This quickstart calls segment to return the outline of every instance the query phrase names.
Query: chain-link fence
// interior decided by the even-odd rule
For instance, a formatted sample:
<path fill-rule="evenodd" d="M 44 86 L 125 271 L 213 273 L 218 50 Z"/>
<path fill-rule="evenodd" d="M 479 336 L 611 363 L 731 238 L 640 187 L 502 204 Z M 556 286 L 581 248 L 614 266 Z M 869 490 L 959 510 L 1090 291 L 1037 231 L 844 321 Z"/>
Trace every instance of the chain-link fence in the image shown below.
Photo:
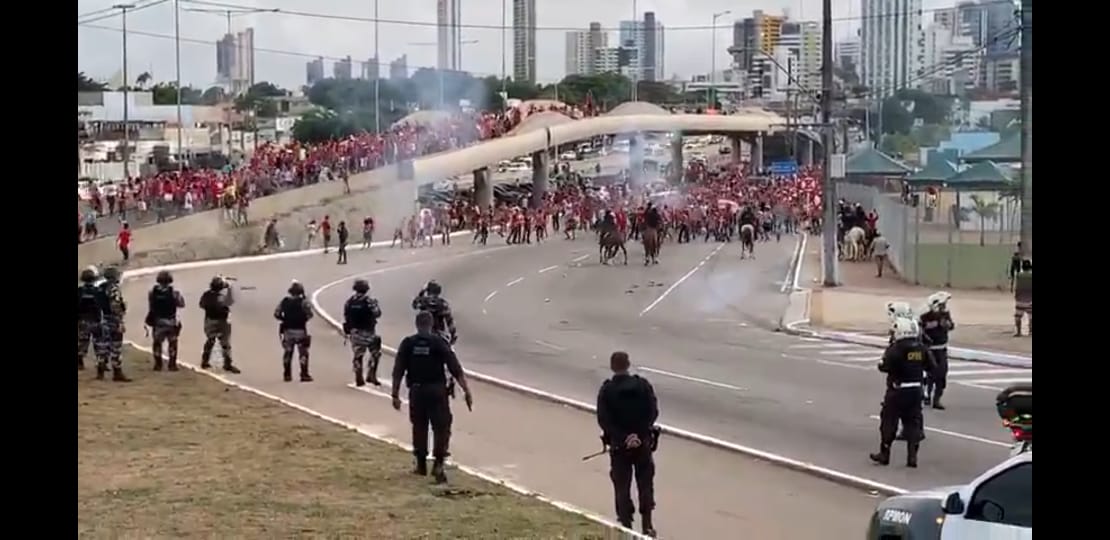
<path fill-rule="evenodd" d="M 884 191 L 872 186 L 840 181 L 837 185 L 837 198 L 861 204 L 868 210 L 874 209 L 878 216 L 878 230 L 890 242 L 889 259 L 898 274 L 907 282 L 933 287 L 982 288 L 1009 288 L 1009 263 L 1019 238 L 1020 204 L 1015 198 L 988 191 L 964 192 L 915 193 L 908 195 Z"/>

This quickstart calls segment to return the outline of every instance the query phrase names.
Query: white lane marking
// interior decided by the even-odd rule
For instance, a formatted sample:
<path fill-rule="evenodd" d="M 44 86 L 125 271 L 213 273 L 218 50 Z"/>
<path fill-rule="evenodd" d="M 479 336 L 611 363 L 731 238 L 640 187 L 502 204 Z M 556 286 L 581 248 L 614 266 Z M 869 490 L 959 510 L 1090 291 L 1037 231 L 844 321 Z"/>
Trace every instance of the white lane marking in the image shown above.
<path fill-rule="evenodd" d="M 878 355 L 870 355 L 868 356 L 844 357 L 838 357 L 835 359 L 836 361 L 856 363 L 873 362 L 871 363 L 878 362 L 882 356 Z"/>
<path fill-rule="evenodd" d="M 875 370 L 875 367 L 871 366 L 866 366 L 855 364 L 848 364 L 840 362 L 835 361 L 821 360 L 820 359 L 815 361 L 821 364 L 839 367 L 843 367 L 855 369 L 871 371 Z M 877 363 L 877 360 L 874 361 Z"/>
<path fill-rule="evenodd" d="M 523 277 L 519 277 L 509 282 L 504 286 L 509 287 L 511 287 L 523 281 L 524 279 Z"/>
<path fill-rule="evenodd" d="M 842 356 L 870 354 L 878 355 L 877 351 L 872 351 L 865 349 L 853 349 L 851 350 L 835 350 L 821 351 L 819 354 L 829 356 Z"/>
<path fill-rule="evenodd" d="M 794 257 L 787 269 L 787 273 L 781 283 L 780 293 L 785 293 L 789 290 L 798 290 L 798 275 L 801 269 L 802 264 L 802 260 L 805 254 L 806 236 L 803 234 L 798 240 L 794 252 Z"/>
<path fill-rule="evenodd" d="M 907 489 L 782 455 L 669 425 L 660 422 L 659 426 L 665 433 L 691 441 L 763 460 L 778 465 L 860 488 L 892 495 L 899 495 L 907 493 Z M 597 412 L 595 405 L 475 371 L 467 370 L 467 375 L 473 379 L 543 400 L 564 405 L 592 414 Z M 319 305 L 318 298 L 321 292 L 360 274 L 355 274 L 324 285 L 312 293 L 311 300 L 314 309 L 324 321 L 328 323 L 336 330 L 341 330 L 342 324 Z M 396 354 L 396 349 L 383 345 L 382 349 L 391 354 Z M 508 248 L 513 246 L 502 246 L 494 249 Z"/>
<path fill-rule="evenodd" d="M 1030 370 L 1014 368 L 1000 368 L 996 369 L 984 369 L 976 370 L 954 371 L 949 371 L 948 376 L 957 375 L 961 376 L 984 375 L 1003 375 L 1024 374 L 1028 374 Z"/>
<path fill-rule="evenodd" d="M 572 258 L 572 262 L 578 262 L 586 259 L 590 257 L 592 255 L 588 254 L 586 254 L 580 256 L 573 259 Z"/>
<path fill-rule="evenodd" d="M 639 313 L 640 318 L 645 315 L 666 298 L 669 294 L 700 269 L 726 245 L 721 244 L 711 252 L 689 271 L 681 277 L 669 287 L 658 297 L 650 304 Z"/>
<path fill-rule="evenodd" d="M 495 290 L 491 292 L 484 298 L 483 303 L 489 302 L 492 298 L 496 296 L 499 290 Z"/>
<path fill-rule="evenodd" d="M 412 451 L 411 445 L 402 441 L 326 414 L 276 395 L 236 381 L 226 376 L 203 369 L 180 360 L 179 364 L 195 372 L 211 377 L 224 384 L 255 395 L 328 422 L 356 432 L 368 438 L 400 448 L 406 451 Z M 526 488 L 509 480 L 486 473 L 476 468 L 467 466 L 452 460 L 452 462 L 459 470 L 488 482 L 501 485 L 519 494 L 536 499 L 568 512 L 576 514 L 637 539 L 646 539 L 647 537 L 619 525 L 603 517 L 565 502 L 549 498 L 540 493 Z M 127 343 L 139 350 L 151 354 L 151 349 L 129 340 Z M 383 392 L 377 393 L 384 397 L 390 397 Z"/>
<path fill-rule="evenodd" d="M 535 343 L 548 348 L 558 351 L 562 352 L 567 350 L 567 349 L 549 342 L 541 340 L 534 340 Z"/>
<path fill-rule="evenodd" d="M 746 391 L 746 389 L 728 384 L 680 374 L 668 371 L 642 366 L 636 366 L 637 370 L 661 375 L 678 379 L 705 385 L 740 392 Z"/>
<path fill-rule="evenodd" d="M 559 266 L 557 265 L 553 265 L 539 270 L 538 273 L 541 274 L 559 268 Z"/>
<path fill-rule="evenodd" d="M 803 267 L 808 239 L 808 234 L 802 231 L 801 244 L 801 248 L 799 252 L 799 256 L 794 270 L 794 274 L 792 280 L 792 290 L 797 291 L 801 290 L 799 285 L 800 277 Z"/>
<path fill-rule="evenodd" d="M 957 438 L 996 446 L 1009 448 L 1012 444 L 976 436 L 943 429 L 925 426 L 925 431 L 941 434 Z M 869 418 L 873 420 L 878 420 L 881 418 L 877 415 L 870 415 Z"/>

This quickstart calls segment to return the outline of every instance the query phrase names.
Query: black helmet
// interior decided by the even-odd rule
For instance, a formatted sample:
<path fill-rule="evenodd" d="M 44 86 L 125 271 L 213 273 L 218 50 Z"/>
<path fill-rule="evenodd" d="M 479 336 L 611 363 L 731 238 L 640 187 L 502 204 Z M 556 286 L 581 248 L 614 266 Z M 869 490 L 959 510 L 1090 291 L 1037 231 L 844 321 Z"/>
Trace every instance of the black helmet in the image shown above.
<path fill-rule="evenodd" d="M 173 284 L 173 279 L 172 274 L 168 271 L 164 270 L 157 273 L 156 279 L 156 283 L 166 286 Z"/>
<path fill-rule="evenodd" d="M 80 278 L 80 282 L 87 284 L 95 283 L 98 278 L 97 272 L 94 267 L 90 267 L 81 271 Z"/>
<path fill-rule="evenodd" d="M 367 293 L 371 289 L 368 281 L 364 279 L 356 279 L 353 284 L 353 290 L 358 293 L 363 294 Z"/>
<path fill-rule="evenodd" d="M 118 267 L 113 266 L 109 266 L 103 270 L 102 275 L 104 279 L 110 282 L 117 283 L 119 282 L 122 274 Z"/>
<path fill-rule="evenodd" d="M 298 280 L 293 280 L 288 290 L 288 294 L 295 296 L 302 296 L 306 293 L 304 287 Z"/>
<path fill-rule="evenodd" d="M 210 289 L 214 291 L 219 291 L 225 286 L 225 282 L 222 276 L 216 275 L 218 276 L 214 276 L 210 282 Z"/>
<path fill-rule="evenodd" d="M 428 294 L 433 295 L 438 295 L 442 293 L 442 287 L 434 280 L 428 282 L 425 289 Z"/>

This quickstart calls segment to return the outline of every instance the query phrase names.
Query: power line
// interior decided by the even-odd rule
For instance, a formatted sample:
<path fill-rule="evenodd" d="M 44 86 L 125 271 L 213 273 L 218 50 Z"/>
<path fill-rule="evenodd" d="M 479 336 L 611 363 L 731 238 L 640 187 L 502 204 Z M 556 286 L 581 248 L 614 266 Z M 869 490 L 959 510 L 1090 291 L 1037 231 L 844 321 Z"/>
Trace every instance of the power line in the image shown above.
<path fill-rule="evenodd" d="M 120 16 L 121 10 L 114 7 L 98 10 L 101 14 L 94 16 L 97 12 L 91 12 L 85 15 L 78 17 L 78 25 L 84 25 Z M 169 0 L 147 0 L 146 3 L 140 2 L 135 6 L 127 9 L 128 13 L 133 14 L 139 11 L 166 3 Z M 84 19 L 81 17 L 91 17 Z"/>
<path fill-rule="evenodd" d="M 279 8 L 275 14 L 329 20 L 389 24 L 401 26 L 430 27 L 441 27 L 438 22 L 352 16 Z M 885 19 L 899 17 L 909 14 L 924 14 L 950 10 L 954 8 L 933 8 L 927 9 L 885 13 L 876 15 L 833 18 L 833 22 L 842 22 Z M 664 32 L 722 29 L 732 28 L 732 24 L 724 25 L 697 25 L 665 27 Z M 236 9 L 247 9 L 258 7 L 238 4 L 205 0 L 181 0 L 186 3 Z M 495 30 L 514 29 L 511 25 L 458 23 L 445 26 L 460 28 Z M 582 27 L 535 26 L 534 31 L 582 31 Z M 1013 0 L 993 0 L 975 5 L 979 8 L 994 5 L 1014 5 Z M 619 31 L 619 28 L 602 28 L 602 31 Z"/>

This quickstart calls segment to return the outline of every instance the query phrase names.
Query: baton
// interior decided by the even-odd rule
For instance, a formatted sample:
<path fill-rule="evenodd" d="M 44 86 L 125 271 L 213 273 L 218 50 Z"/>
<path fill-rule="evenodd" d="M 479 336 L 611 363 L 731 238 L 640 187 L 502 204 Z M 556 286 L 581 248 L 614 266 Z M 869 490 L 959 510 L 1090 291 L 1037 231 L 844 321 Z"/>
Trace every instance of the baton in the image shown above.
<path fill-rule="evenodd" d="M 595 453 L 582 457 L 582 461 L 587 461 L 600 456 L 608 452 L 608 448 L 603 448 L 603 449 Z"/>
<path fill-rule="evenodd" d="M 144 325 L 145 337 L 150 337 L 150 327 L 146 325 Z"/>

